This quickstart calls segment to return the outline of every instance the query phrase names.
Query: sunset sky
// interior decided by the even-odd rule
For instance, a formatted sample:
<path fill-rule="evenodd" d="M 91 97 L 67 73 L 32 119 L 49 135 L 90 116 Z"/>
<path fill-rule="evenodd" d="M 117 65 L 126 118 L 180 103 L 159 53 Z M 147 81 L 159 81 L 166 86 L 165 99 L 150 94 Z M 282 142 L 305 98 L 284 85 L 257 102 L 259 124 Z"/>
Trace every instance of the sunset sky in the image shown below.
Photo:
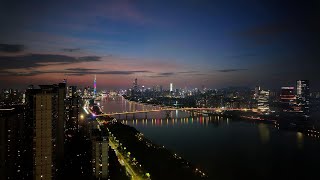
<path fill-rule="evenodd" d="M 0 0 L 0 87 L 26 88 L 30 83 L 35 85 L 42 84 L 57 83 L 67 78 L 70 85 L 86 86 L 92 85 L 94 75 L 97 74 L 98 89 L 111 88 L 127 88 L 131 86 L 134 78 L 138 78 L 139 84 L 149 86 L 159 84 L 168 89 L 170 81 L 177 87 L 200 87 L 204 85 L 210 88 L 218 88 L 232 86 L 247 86 L 251 87 L 258 85 L 268 88 L 280 88 L 280 86 L 291 85 L 298 79 L 309 79 L 311 88 L 320 88 L 320 77 L 319 73 L 320 57 L 320 1 L 299 1 L 263 0 L 259 1 L 239 0 L 181 0 L 177 1 L 171 0 L 125 0 L 92 0 L 88 1 L 76 0 L 53 1 L 33 0 L 20 1 L 16 0 Z"/>

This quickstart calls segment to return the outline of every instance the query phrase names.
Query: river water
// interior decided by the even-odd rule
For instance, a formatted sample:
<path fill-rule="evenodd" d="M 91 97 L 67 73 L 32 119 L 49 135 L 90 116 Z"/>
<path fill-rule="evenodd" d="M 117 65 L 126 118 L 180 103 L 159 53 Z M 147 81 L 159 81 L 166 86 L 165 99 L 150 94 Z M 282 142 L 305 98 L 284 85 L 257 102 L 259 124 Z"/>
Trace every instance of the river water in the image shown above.
<path fill-rule="evenodd" d="M 210 179 L 273 179 L 277 178 L 288 179 L 302 179 L 318 177 L 320 176 L 318 172 L 320 165 L 320 141 L 318 132 L 308 134 L 290 130 L 282 130 L 277 124 L 271 123 L 263 123 L 255 121 L 242 121 L 235 119 L 225 118 L 214 116 L 205 116 L 199 115 L 191 117 L 188 112 L 180 111 L 173 111 L 169 113 L 163 112 L 156 112 L 145 114 L 127 115 L 115 116 L 115 118 L 126 124 L 134 127 L 155 143 L 166 147 L 194 164 L 201 169 L 208 173 Z M 159 107 L 130 102 L 121 97 L 107 97 L 100 102 L 103 107 L 103 112 L 117 112 L 156 109 Z"/>

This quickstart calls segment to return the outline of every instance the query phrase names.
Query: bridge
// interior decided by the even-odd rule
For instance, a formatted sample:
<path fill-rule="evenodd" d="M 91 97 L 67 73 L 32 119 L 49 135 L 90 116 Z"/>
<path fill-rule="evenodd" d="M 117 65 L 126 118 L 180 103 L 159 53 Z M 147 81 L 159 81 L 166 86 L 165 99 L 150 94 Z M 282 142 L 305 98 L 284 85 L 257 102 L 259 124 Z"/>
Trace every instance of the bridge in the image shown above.
<path fill-rule="evenodd" d="M 254 109 L 240 109 L 222 108 L 162 108 L 158 109 L 144 110 L 133 111 L 119 112 L 105 113 L 97 115 L 96 115 L 97 117 L 102 116 L 107 116 L 124 115 L 140 113 L 161 112 L 159 111 L 174 111 L 178 110 L 183 111 L 209 111 L 213 112 L 232 111 L 251 111 Z"/>
<path fill-rule="evenodd" d="M 0 109 L 0 113 L 2 111 L 12 111 L 16 109 L 14 108 L 2 108 L 4 109 Z"/>

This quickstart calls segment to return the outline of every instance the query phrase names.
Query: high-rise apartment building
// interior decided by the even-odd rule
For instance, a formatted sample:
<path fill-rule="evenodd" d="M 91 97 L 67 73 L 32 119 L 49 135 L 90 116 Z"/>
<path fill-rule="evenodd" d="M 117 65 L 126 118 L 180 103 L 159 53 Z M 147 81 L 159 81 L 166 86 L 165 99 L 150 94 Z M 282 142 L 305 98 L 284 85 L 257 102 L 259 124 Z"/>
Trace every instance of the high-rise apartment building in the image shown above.
<path fill-rule="evenodd" d="M 29 118 L 34 122 L 32 124 L 33 128 L 34 150 L 33 154 L 34 178 L 32 179 L 51 179 L 55 177 L 57 172 L 59 174 L 59 169 L 62 165 L 61 163 L 63 159 L 64 149 L 64 127 L 66 116 L 65 98 L 66 98 L 66 83 L 61 83 L 57 85 L 40 85 L 40 89 L 28 89 L 26 93 L 27 99 L 27 108 L 30 113 L 28 114 Z"/>
<path fill-rule="evenodd" d="M 108 153 L 109 147 L 109 140 L 108 133 L 107 129 L 102 126 L 100 127 L 103 129 L 97 129 L 93 130 L 92 137 L 92 168 L 93 176 L 98 179 L 107 179 L 109 174 L 108 165 L 109 157 Z"/>
<path fill-rule="evenodd" d="M 78 130 L 79 121 L 78 123 L 79 117 L 80 99 L 79 93 L 77 90 L 77 86 L 69 86 L 68 89 L 67 97 L 66 116 L 66 130 L 68 133 L 69 134 L 74 134 L 76 130 Z"/>
<path fill-rule="evenodd" d="M 29 135 L 26 130 L 26 123 L 22 107 L 17 107 L 10 109 L 0 110 L 0 180 L 9 179 L 32 179 L 32 139 L 29 138 Z"/>

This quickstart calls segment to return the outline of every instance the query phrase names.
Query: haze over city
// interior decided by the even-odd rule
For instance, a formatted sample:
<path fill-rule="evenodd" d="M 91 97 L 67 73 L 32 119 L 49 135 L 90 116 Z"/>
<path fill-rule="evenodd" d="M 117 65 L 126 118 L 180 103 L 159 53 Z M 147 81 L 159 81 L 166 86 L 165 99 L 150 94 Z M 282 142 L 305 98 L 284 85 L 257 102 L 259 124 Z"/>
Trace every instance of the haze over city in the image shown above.
<path fill-rule="evenodd" d="M 0 62 L 1 86 L 24 88 L 30 84 L 54 83 L 67 78 L 69 83 L 81 86 L 92 84 L 94 74 L 97 75 L 99 87 L 104 88 L 125 88 L 133 82 L 134 78 L 138 78 L 141 84 L 148 86 L 159 84 L 168 87 L 171 82 L 177 87 L 200 87 L 204 85 L 210 88 L 219 88 L 231 86 L 246 86 L 253 87 L 258 84 L 270 88 L 278 88 L 282 85 L 294 85 L 297 79 L 310 79 L 313 88 L 319 88 L 320 81 L 319 76 L 315 76 L 318 70 L 320 54 L 319 48 L 320 36 L 320 5 L 319 1 L 211 1 L 207 0 L 163 1 L 132 1 L 128 0 L 120 1 L 82 1 L 77 0 L 65 1 L 9 1 L 3 0 L 0 6 Z"/>

